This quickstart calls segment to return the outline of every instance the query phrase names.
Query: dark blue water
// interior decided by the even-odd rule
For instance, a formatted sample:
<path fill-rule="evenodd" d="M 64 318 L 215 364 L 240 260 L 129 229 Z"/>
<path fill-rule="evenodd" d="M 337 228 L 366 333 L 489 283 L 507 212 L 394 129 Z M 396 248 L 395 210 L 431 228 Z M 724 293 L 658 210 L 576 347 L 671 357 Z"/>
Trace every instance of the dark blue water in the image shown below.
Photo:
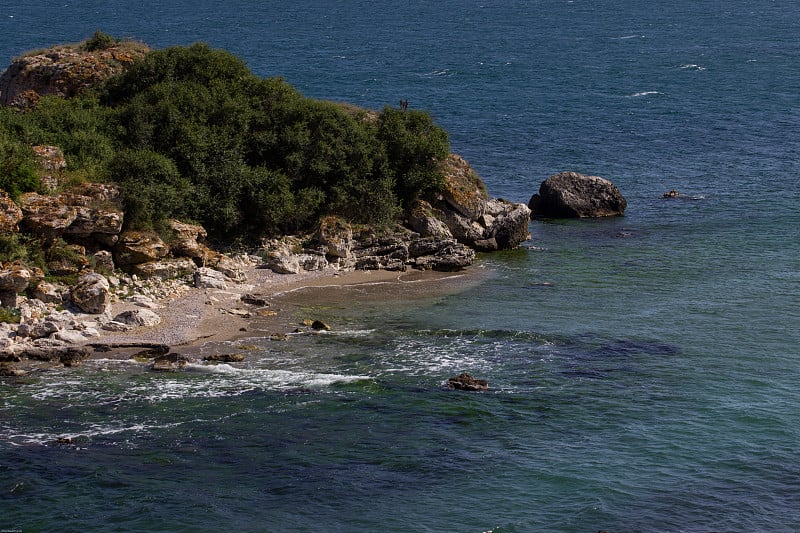
<path fill-rule="evenodd" d="M 480 258 L 487 279 L 454 295 L 386 305 L 336 292 L 321 294 L 297 315 L 315 314 L 334 324 L 334 334 L 277 343 L 254 337 L 247 363 L 166 376 L 107 362 L 50 374 L 22 384 L 0 383 L 0 528 L 75 531 L 597 531 L 800 531 L 800 213 L 800 40 L 800 9 L 790 2 L 761 0 L 646 2 L 642 1 L 428 2 L 233 2 L 8 2 L 0 8 L 0 63 L 31 48 L 85 38 L 98 29 L 160 47 L 202 40 L 240 55 L 261 76 L 281 75 L 307 95 L 377 108 L 403 100 L 428 111 L 450 132 L 452 147 L 478 170 L 493 195 L 525 202 L 547 176 L 566 169 L 612 179 L 629 199 L 627 215 L 616 220 L 531 223 L 532 239 L 519 250 Z M 440 387 L 448 377 L 465 370 L 491 381 L 488 394 L 452 394 Z M 691 199 L 662 200 L 661 193 L 675 187 Z M 51 444 L 64 434 L 76 437 L 74 447 Z"/>

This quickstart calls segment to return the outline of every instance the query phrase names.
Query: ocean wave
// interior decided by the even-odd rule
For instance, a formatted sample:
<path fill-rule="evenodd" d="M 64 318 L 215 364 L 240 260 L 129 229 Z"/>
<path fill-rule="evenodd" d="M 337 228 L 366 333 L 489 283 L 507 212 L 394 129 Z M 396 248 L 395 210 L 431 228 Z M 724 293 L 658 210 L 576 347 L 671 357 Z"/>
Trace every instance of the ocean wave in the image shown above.
<path fill-rule="evenodd" d="M 435 69 L 431 71 L 426 73 L 420 74 L 420 77 L 425 78 L 437 77 L 446 76 L 444 77 L 451 76 L 455 73 L 449 69 Z"/>
<path fill-rule="evenodd" d="M 661 95 L 665 94 L 659 91 L 641 91 L 643 92 L 639 92 L 633 93 L 627 96 L 634 98 L 639 97 L 640 97 L 656 95 Z"/>
<path fill-rule="evenodd" d="M 60 376 L 54 375 L 31 386 L 30 397 L 42 403 L 52 404 L 60 409 L 77 408 L 88 404 L 115 406 L 140 403 L 156 403 L 191 398 L 214 398 L 238 395 L 255 390 L 280 391 L 298 388 L 325 388 L 335 384 L 356 382 L 373 379 L 372 376 L 361 374 L 348 374 L 307 370 L 263 368 L 230 365 L 226 363 L 216 364 L 188 363 L 181 372 L 169 373 L 147 372 L 148 363 L 138 363 L 139 371 L 130 372 L 131 363 L 113 361 L 102 361 L 93 369 L 97 374 L 85 373 Z M 127 368 L 120 368 L 119 372 L 108 373 L 109 362 L 127 364 Z M 89 370 L 93 362 L 87 361 L 84 367 Z M 11 408 L 14 404 L 13 399 L 7 399 Z"/>

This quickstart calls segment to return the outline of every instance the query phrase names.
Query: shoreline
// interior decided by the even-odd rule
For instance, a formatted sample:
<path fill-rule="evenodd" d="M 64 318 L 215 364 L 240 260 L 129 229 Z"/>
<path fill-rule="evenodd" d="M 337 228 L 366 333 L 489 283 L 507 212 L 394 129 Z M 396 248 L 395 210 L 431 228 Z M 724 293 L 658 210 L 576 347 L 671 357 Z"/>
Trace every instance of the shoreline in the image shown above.
<path fill-rule="evenodd" d="M 205 289 L 190 287 L 177 296 L 155 302 L 159 306 L 151 310 L 161 317 L 161 323 L 154 326 L 140 326 L 124 332 L 103 331 L 99 337 L 90 340 L 83 345 L 94 349 L 86 359 L 128 359 L 146 352 L 146 347 L 161 346 L 169 350 L 144 356 L 150 358 L 166 353 L 191 360 L 201 360 L 204 356 L 230 351 L 230 344 L 242 339 L 271 336 L 283 337 L 303 327 L 294 314 L 301 308 L 323 300 L 341 304 L 349 301 L 376 299 L 385 300 L 389 306 L 394 301 L 412 301 L 455 294 L 483 282 L 489 271 L 475 266 L 456 272 L 409 270 L 404 272 L 381 270 L 340 271 L 331 269 L 297 274 L 281 274 L 252 266 L 245 271 L 246 280 L 240 283 L 232 283 L 225 289 Z M 114 313 L 140 309 L 135 302 L 121 301 L 112 305 Z M 31 361 L 24 360 L 13 365 L 24 370 L 45 369 Z M 256 305 L 242 301 L 243 295 L 264 301 L 264 305 Z M 259 329 L 253 330 L 252 325 L 258 323 Z M 54 362 L 49 367 L 61 366 Z"/>

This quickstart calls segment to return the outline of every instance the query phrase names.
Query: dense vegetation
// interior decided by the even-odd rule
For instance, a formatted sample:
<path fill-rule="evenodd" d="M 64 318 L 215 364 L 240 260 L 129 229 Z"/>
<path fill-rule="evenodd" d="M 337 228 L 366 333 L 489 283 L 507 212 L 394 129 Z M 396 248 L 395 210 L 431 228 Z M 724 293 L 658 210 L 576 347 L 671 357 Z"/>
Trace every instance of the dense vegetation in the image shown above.
<path fill-rule="evenodd" d="M 325 215 L 339 215 L 355 223 L 389 224 L 418 196 L 443 186 L 439 164 L 450 150 L 446 133 L 425 112 L 387 108 L 376 114 L 349 106 L 306 98 L 280 78 L 260 79 L 240 60 L 226 52 L 197 44 L 151 52 L 124 74 L 108 80 L 104 85 L 71 100 L 44 96 L 35 108 L 24 113 L 10 108 L 0 109 L 0 186 L 13 196 L 38 188 L 30 145 L 51 143 L 64 149 L 70 175 L 74 180 L 113 181 L 122 187 L 128 228 L 158 228 L 164 219 L 175 218 L 203 223 L 212 238 L 223 242 L 306 230 Z M 92 46 L 107 46 L 107 39 L 96 33 Z"/>

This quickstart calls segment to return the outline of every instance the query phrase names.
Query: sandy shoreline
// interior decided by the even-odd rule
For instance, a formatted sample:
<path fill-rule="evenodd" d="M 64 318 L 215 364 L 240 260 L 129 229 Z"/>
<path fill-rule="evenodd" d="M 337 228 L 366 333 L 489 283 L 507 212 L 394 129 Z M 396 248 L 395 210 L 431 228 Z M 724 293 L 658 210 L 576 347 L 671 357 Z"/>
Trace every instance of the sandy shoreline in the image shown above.
<path fill-rule="evenodd" d="M 375 270 L 341 272 L 333 269 L 299 274 L 277 274 L 267 269 L 252 267 L 246 271 L 247 281 L 238 284 L 230 283 L 227 289 L 189 289 L 173 299 L 156 302 L 161 306 L 152 310 L 162 318 L 161 324 L 150 327 L 139 327 L 123 332 L 103 332 L 100 338 L 93 339 L 92 344 L 120 345 L 145 344 L 163 344 L 182 354 L 199 355 L 210 345 L 254 336 L 249 326 L 254 319 L 271 329 L 270 334 L 287 334 L 300 324 L 285 308 L 292 308 L 323 299 L 329 301 L 360 299 L 406 300 L 433 297 L 460 292 L 480 282 L 487 275 L 485 270 L 474 267 L 458 272 L 412 271 L 402 272 Z M 120 302 L 113 305 L 114 313 L 137 309 L 136 303 Z M 252 295 L 269 302 L 263 306 L 248 304 L 242 301 L 243 295 Z M 113 351 L 116 357 L 130 357 L 129 350 L 118 348 Z M 106 352 L 97 356 L 108 357 L 112 355 Z"/>

